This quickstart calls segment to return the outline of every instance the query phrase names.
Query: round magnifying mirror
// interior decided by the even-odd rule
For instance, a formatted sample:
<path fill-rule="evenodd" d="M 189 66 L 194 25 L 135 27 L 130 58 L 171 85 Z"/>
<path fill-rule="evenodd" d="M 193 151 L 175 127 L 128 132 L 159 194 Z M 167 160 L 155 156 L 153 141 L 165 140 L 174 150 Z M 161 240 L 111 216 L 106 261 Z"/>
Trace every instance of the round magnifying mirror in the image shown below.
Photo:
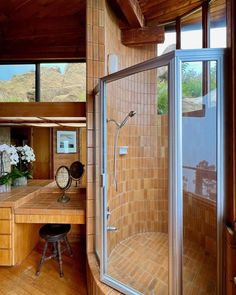
<path fill-rule="evenodd" d="M 58 198 L 58 202 L 67 203 L 70 199 L 69 197 L 65 195 L 65 191 L 70 187 L 71 183 L 71 179 L 70 172 L 68 168 L 69 167 L 64 166 L 60 166 L 57 170 L 55 177 L 56 182 L 58 187 L 62 190 L 63 190 L 63 194 Z"/>
<path fill-rule="evenodd" d="M 69 170 L 70 172 L 70 176 L 71 174 L 72 179 L 76 181 L 76 187 L 77 185 L 77 181 L 79 181 L 79 180 L 82 176 L 84 172 L 84 166 L 80 161 L 76 161 L 72 163 Z"/>

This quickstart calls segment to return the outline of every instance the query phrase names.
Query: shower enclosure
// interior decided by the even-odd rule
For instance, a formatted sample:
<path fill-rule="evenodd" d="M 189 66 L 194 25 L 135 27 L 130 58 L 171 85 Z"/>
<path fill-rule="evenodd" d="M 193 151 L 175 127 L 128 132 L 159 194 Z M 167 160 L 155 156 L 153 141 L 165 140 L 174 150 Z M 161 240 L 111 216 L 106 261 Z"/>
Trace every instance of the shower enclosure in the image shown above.
<path fill-rule="evenodd" d="M 96 252 L 100 263 L 101 281 L 125 294 L 179 294 L 194 294 L 198 291 L 202 294 L 222 294 L 222 238 L 224 190 L 224 181 L 223 160 L 224 152 L 223 110 L 224 49 L 201 49 L 199 50 L 177 50 L 102 78 L 100 82 L 99 93 L 95 99 L 95 113 L 96 187 L 96 217 L 95 221 L 96 237 Z"/>

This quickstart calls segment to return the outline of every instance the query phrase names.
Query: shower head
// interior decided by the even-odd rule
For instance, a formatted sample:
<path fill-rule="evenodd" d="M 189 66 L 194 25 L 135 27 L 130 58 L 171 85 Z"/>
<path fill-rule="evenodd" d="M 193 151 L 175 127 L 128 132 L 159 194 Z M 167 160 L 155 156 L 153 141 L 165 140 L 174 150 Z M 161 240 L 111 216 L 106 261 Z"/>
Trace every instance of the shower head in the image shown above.
<path fill-rule="evenodd" d="M 130 111 L 128 115 L 130 116 L 128 117 L 133 117 L 136 113 L 136 111 Z"/>
<path fill-rule="evenodd" d="M 120 124 L 119 128 L 122 128 L 127 122 L 129 118 L 133 117 L 136 113 L 136 111 L 130 111 L 123 120 Z"/>
<path fill-rule="evenodd" d="M 136 111 L 130 111 L 123 120 L 123 121 L 119 123 L 115 120 L 111 118 L 109 119 L 107 119 L 107 123 L 110 122 L 116 123 L 115 124 L 119 129 L 123 127 L 125 125 L 129 118 L 133 117 L 136 113 Z"/>

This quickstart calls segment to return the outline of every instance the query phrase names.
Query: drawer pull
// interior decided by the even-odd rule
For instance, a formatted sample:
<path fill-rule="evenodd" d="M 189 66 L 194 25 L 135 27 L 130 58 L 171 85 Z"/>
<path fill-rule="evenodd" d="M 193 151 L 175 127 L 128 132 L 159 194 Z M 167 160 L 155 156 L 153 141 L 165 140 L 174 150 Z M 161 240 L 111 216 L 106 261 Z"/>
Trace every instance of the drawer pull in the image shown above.
<path fill-rule="evenodd" d="M 236 286 L 236 277 L 235 278 L 234 276 L 233 281 Z"/>

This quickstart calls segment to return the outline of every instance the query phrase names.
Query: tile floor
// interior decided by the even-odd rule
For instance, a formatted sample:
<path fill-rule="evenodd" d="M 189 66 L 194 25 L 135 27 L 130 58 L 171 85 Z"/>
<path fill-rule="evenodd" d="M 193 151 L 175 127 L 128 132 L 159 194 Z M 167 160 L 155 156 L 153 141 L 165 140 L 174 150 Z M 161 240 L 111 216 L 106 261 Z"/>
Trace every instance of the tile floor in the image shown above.
<path fill-rule="evenodd" d="M 111 253 L 109 260 L 108 273 L 115 278 L 120 281 L 147 295 L 161 295 L 168 294 L 168 236 L 164 233 L 142 233 L 134 235 L 127 239 L 119 243 Z M 216 294 L 216 276 L 215 272 L 216 268 L 216 260 L 207 254 L 196 244 L 189 241 L 184 242 L 184 265 L 183 274 L 184 286 L 183 295 L 208 294 Z"/>

